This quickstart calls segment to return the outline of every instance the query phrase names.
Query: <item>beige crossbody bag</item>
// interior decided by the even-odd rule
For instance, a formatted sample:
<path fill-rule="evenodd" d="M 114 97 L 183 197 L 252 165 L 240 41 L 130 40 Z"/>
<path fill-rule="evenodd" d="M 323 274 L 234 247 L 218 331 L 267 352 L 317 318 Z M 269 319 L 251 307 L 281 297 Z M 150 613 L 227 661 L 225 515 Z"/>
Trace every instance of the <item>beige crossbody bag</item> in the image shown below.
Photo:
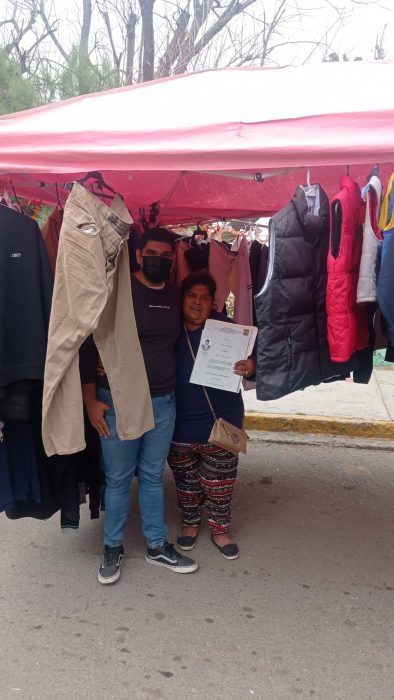
<path fill-rule="evenodd" d="M 214 424 L 208 440 L 211 444 L 222 448 L 234 454 L 242 453 L 246 454 L 248 436 L 245 430 L 236 426 L 221 418 L 217 418 L 206 389 L 203 385 L 202 387 L 214 420 Z M 194 353 L 186 326 L 184 326 L 189 347 L 194 363 L 196 358 Z"/>

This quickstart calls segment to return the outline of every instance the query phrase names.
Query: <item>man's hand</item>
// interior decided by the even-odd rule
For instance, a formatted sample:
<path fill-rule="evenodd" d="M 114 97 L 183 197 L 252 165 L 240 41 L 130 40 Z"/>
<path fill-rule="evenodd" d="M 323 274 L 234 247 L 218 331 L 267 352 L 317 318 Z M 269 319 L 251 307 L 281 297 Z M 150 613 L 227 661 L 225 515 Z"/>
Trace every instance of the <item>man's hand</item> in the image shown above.
<path fill-rule="evenodd" d="M 82 393 L 84 402 L 89 419 L 92 425 L 97 431 L 101 437 L 108 437 L 110 433 L 107 423 L 103 415 L 112 408 L 103 402 L 98 400 L 96 394 L 96 383 L 91 383 L 89 384 L 82 384 Z"/>
<path fill-rule="evenodd" d="M 99 400 L 95 400 L 85 404 L 88 415 L 90 421 L 93 427 L 96 429 L 100 436 L 105 438 L 109 436 L 110 434 L 109 428 L 104 416 L 107 411 L 111 410 L 111 407 Z"/>
<path fill-rule="evenodd" d="M 106 372 L 102 363 L 101 359 L 99 358 L 97 366 L 97 372 L 98 376 L 102 377 L 106 376 Z"/>
<path fill-rule="evenodd" d="M 236 362 L 234 366 L 234 373 L 243 377 L 247 378 L 255 373 L 255 369 L 256 365 L 254 358 L 248 358 L 248 359 Z"/>

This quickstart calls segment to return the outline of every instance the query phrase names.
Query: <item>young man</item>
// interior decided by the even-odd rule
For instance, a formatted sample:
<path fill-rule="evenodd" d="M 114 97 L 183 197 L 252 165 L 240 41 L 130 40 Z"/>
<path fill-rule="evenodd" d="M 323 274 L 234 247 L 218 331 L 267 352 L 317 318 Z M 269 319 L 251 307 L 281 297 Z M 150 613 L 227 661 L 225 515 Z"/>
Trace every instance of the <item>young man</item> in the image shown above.
<path fill-rule="evenodd" d="M 167 540 L 167 528 L 164 522 L 164 494 L 163 475 L 175 424 L 175 347 L 180 331 L 180 301 L 178 290 L 167 283 L 173 261 L 175 245 L 173 235 L 165 229 L 155 227 L 142 236 L 136 257 L 141 269 L 132 275 L 132 292 L 136 324 L 146 369 L 151 394 L 155 427 L 138 439 L 120 441 L 116 431 L 116 418 L 110 389 L 106 375 L 96 376 L 98 354 L 85 348 L 81 350 L 81 369 L 83 398 L 90 421 L 100 435 L 105 473 L 105 499 L 104 552 L 98 575 L 99 583 L 111 584 L 119 579 L 121 562 L 124 555 L 123 533 L 128 513 L 131 484 L 134 476 L 138 474 L 138 495 L 143 530 L 147 543 L 146 562 L 166 567 L 177 573 L 190 573 L 198 568 L 197 563 L 179 553 Z"/>

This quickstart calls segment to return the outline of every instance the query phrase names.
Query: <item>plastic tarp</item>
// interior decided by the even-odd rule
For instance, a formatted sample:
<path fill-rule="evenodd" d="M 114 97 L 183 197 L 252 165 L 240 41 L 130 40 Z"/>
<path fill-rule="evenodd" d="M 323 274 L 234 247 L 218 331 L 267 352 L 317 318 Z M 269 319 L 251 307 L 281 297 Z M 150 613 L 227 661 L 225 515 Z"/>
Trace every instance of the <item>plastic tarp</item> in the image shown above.
<path fill-rule="evenodd" d="M 11 179 L 18 194 L 56 202 L 55 182 L 62 202 L 67 195 L 63 184 L 98 169 L 107 182 L 122 193 L 130 209 L 148 208 L 152 202 L 159 202 L 162 222 L 184 222 L 223 217 L 257 216 L 272 213 L 288 202 L 297 184 L 305 182 L 309 167 L 311 182 L 320 182 L 330 196 L 338 189 L 340 175 L 347 171 L 363 185 L 374 163 L 379 163 L 384 181 L 394 167 L 394 106 L 390 89 L 394 79 L 394 64 L 353 62 L 320 64 L 276 69 L 240 68 L 203 71 L 77 98 L 0 118 L 0 183 L 9 184 Z M 263 181 L 254 181 L 254 173 L 261 173 Z"/>

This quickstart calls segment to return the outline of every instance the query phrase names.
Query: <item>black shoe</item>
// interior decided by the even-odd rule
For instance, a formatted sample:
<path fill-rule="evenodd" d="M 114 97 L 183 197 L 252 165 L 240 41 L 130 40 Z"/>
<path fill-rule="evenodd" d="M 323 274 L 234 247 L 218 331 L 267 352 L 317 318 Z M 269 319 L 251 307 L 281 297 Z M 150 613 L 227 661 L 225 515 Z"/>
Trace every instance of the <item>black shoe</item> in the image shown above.
<path fill-rule="evenodd" d="M 172 544 L 165 542 L 160 548 L 152 549 L 147 546 L 147 550 L 145 559 L 149 563 L 165 567 L 177 573 L 192 573 L 198 569 L 198 564 L 193 560 L 183 556 L 176 550 Z"/>
<path fill-rule="evenodd" d="M 229 560 L 233 560 L 239 558 L 239 549 L 236 543 L 231 543 L 223 546 L 219 546 L 214 540 L 212 535 L 211 539 L 213 543 L 218 549 L 222 555 L 224 557 Z"/>
<path fill-rule="evenodd" d="M 120 576 L 120 568 L 122 560 L 124 556 L 124 549 L 122 545 L 114 546 L 115 547 L 105 546 L 104 547 L 102 562 L 98 572 L 98 581 L 102 584 L 111 584 L 116 582 Z"/>
<path fill-rule="evenodd" d="M 195 528 L 195 532 L 196 532 L 195 536 L 187 535 L 189 536 L 183 536 L 179 535 L 177 539 L 177 543 L 182 550 L 186 551 L 190 551 L 195 547 L 198 533 L 199 529 L 199 524 Z M 187 525 L 183 527 L 193 527 Z"/>
<path fill-rule="evenodd" d="M 193 550 L 196 544 L 196 537 L 190 536 L 178 536 L 177 541 L 177 543 L 182 550 L 187 551 Z"/>

